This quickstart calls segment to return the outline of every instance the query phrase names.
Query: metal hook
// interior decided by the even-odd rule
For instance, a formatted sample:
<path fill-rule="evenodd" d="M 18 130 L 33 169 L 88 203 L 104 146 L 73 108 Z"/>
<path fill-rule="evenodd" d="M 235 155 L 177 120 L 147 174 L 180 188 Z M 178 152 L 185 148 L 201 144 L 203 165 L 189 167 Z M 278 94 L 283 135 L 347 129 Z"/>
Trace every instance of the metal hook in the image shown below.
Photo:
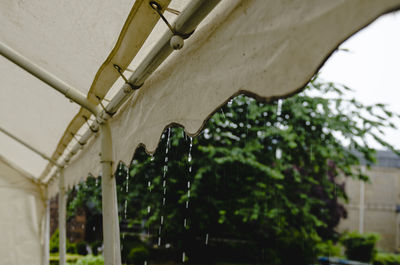
<path fill-rule="evenodd" d="M 122 72 L 122 68 L 119 65 L 115 64 L 113 65 L 114 67 L 125 82 L 127 84 L 133 89 L 131 90 L 136 90 L 140 88 L 142 86 L 136 86 L 130 83 L 128 79 L 124 76 Z M 132 71 L 131 69 L 130 71 Z"/>
<path fill-rule="evenodd" d="M 96 97 L 99 101 L 99 103 L 105 113 L 111 117 L 112 117 L 114 113 L 109 113 L 111 112 L 107 111 L 107 109 L 102 102 L 103 98 L 102 100 L 99 96 L 96 95 Z"/>
<path fill-rule="evenodd" d="M 178 32 L 175 30 L 165 17 L 162 12 L 162 8 L 160 4 L 158 2 L 154 1 L 150 1 L 149 3 L 151 7 L 152 8 L 157 12 L 160 17 L 165 23 L 174 35 L 177 35 L 183 38 L 183 39 L 187 39 L 188 38 L 193 34 L 194 30 L 191 32 L 186 34 Z M 177 15 L 181 13 L 180 12 L 176 10 L 168 8 L 166 10 Z"/>

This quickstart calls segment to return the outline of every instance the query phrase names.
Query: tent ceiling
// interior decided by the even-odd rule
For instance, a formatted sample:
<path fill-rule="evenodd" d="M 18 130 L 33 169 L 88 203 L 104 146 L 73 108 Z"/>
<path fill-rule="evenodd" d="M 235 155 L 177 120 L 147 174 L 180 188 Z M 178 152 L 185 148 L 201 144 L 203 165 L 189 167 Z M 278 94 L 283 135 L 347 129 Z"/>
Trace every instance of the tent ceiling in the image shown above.
<path fill-rule="evenodd" d="M 266 99 L 289 96 L 302 88 L 320 67 L 328 56 L 346 39 L 370 23 L 382 14 L 400 7 L 400 0 L 369 1 L 359 0 L 337 1 L 305 0 L 293 1 L 238 1 L 229 0 L 221 2 L 191 38 L 187 40 L 183 49 L 170 56 L 110 122 L 113 135 L 114 158 L 116 162 L 120 161 L 129 162 L 136 148 L 142 143 L 150 153 L 155 150 L 163 130 L 171 124 L 181 124 L 190 135 L 198 134 L 208 117 L 231 97 L 244 92 Z M 99 174 L 99 164 L 92 159 L 99 148 L 99 138 L 92 141 L 69 165 L 64 172 L 69 185 L 77 183 L 90 172 L 94 175 Z M 50 194 L 58 188 L 52 184 Z"/>
<path fill-rule="evenodd" d="M 0 93 L 0 97 L 2 101 L 0 105 L 0 115 L 1 127 L 21 139 L 23 139 L 48 156 L 51 156 L 64 132 L 66 126 L 74 116 L 79 109 L 77 105 L 71 103 L 63 96 L 52 88 L 21 69 L 3 57 L 0 57 L 0 82 L 1 86 Z M 0 143 L 0 154 L 26 170 L 33 176 L 39 176 L 46 166 L 47 161 L 23 147 L 18 143 L 1 134 Z"/>
<path fill-rule="evenodd" d="M 148 0 L 92 1 L 78 1 L 56 2 L 48 0 L 34 1 L 1 1 L 0 6 L 0 41 L 21 54 L 35 64 L 88 95 L 89 100 L 98 104 L 119 77 L 113 66 L 114 62 L 125 69 L 140 49 L 149 34 L 153 31 L 150 41 L 156 41 L 167 27 L 160 23 L 153 29 L 160 16 L 150 7 Z M 82 126 L 86 128 L 85 121 L 92 114 L 69 102 L 66 98 L 26 72 L 1 57 L 0 64 L 2 88 L 0 94 L 7 101 L 1 105 L 0 123 L 2 127 L 17 137 L 29 143 L 55 160 L 59 159 L 72 141 L 80 136 L 74 136 Z M 52 166 L 38 156 L 2 134 L 0 138 L 2 145 L 1 153 L 36 177 L 45 177 L 50 171 Z M 180 10 L 189 1 L 173 0 L 170 7 Z M 171 0 L 158 0 L 163 8 L 169 5 Z M 177 16 L 166 13 L 167 18 L 172 20 Z M 121 80 L 115 86 L 116 90 L 120 88 Z"/>
<path fill-rule="evenodd" d="M 113 121 L 116 129 L 126 134 L 118 136 L 130 145 L 119 142 L 120 149 L 117 158 L 126 161 L 139 143 L 145 143 L 152 151 L 156 146 L 162 129 L 170 123 L 182 123 L 192 133 L 198 132 L 207 117 L 230 97 L 242 91 L 246 91 L 267 98 L 287 95 L 293 93 L 303 85 L 339 43 L 383 13 L 399 7 L 400 0 L 365 1 L 359 0 L 323 1 L 319 0 L 277 1 L 270 0 L 258 1 L 223 0 L 216 11 L 211 14 L 196 32 L 195 36 L 187 41 L 183 50 L 168 59 L 154 77 L 133 97 L 123 116 Z M 0 41 L 23 55 L 36 64 L 87 95 L 91 102 L 97 104 L 105 97 L 111 99 L 122 83 L 113 65 L 117 64 L 123 69 L 128 67 L 134 70 L 168 28 L 149 5 L 149 0 L 54 1 L 50 0 L 26 1 L 5 0 L 0 2 Z M 56 160 L 63 156 L 83 126 L 90 113 L 70 103 L 61 95 L 1 57 L 0 62 L 1 99 L 5 102 L 0 105 L 0 123 L 2 127 L 33 145 Z M 0 153 L 33 175 L 46 177 L 53 167 L 2 135 L 0 139 L 1 148 Z M 164 8 L 168 5 L 181 11 L 190 1 L 181 0 L 158 0 Z M 91 157 L 82 161 L 97 160 L 98 150 L 83 152 Z M 94 169 L 90 163 L 83 163 L 80 170 L 87 171 Z M 167 19 L 172 22 L 177 16 L 166 12 Z"/>
<path fill-rule="evenodd" d="M 0 31 L 1 41 L 31 60 L 38 65 L 54 74 L 69 84 L 87 93 L 98 69 L 108 55 L 115 43 L 134 2 L 130 0 L 106 1 L 83 1 L 79 0 L 61 1 L 46 0 L 32 1 L 23 1 L 5 0 L 0 2 Z"/>

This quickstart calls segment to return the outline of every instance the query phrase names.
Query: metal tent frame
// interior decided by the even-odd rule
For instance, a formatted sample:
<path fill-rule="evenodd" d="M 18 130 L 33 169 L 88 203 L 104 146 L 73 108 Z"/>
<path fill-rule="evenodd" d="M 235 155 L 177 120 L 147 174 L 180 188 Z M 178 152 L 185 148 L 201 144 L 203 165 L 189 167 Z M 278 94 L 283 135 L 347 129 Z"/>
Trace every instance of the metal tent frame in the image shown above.
<path fill-rule="evenodd" d="M 168 24 L 171 30 L 164 34 L 161 39 L 136 70 L 128 79 L 124 78 L 126 82 L 104 109 L 90 102 L 82 92 L 67 84 L 57 77 L 31 62 L 25 57 L 4 44 L 0 42 L 0 54 L 29 73 L 33 75 L 93 114 L 96 119 L 90 127 L 99 129 L 101 137 L 101 143 L 100 162 L 102 166 L 102 189 L 104 257 L 106 265 L 121 265 L 120 243 L 116 183 L 113 173 L 113 160 L 111 131 L 108 120 L 111 116 L 115 114 L 135 89 L 140 88 L 146 80 L 169 55 L 176 49 L 180 49 L 183 45 L 183 38 L 188 38 L 193 33 L 197 26 L 219 2 L 219 0 L 205 1 L 195 0 L 180 14 L 173 26 Z M 63 167 L 67 166 L 70 159 L 94 134 L 95 129 L 87 130 L 77 143 L 61 165 L 27 143 L 2 129 L 1 131 L 16 140 L 58 167 L 57 171 L 52 178 L 59 175 L 59 200 L 60 264 L 64 265 L 66 261 L 66 192 L 63 171 Z M 165 20 L 160 12 L 161 8 L 156 1 L 151 1 L 150 4 L 160 15 Z M 175 39 L 181 40 L 181 45 L 176 46 L 172 43 Z M 46 204 L 47 215 L 49 219 L 49 200 Z M 49 243 L 47 238 L 45 253 L 47 253 Z M 46 228 L 49 232 L 49 220 L 46 221 Z M 47 257 L 44 264 L 49 264 Z M 117 64 L 115 69 L 120 70 Z"/>

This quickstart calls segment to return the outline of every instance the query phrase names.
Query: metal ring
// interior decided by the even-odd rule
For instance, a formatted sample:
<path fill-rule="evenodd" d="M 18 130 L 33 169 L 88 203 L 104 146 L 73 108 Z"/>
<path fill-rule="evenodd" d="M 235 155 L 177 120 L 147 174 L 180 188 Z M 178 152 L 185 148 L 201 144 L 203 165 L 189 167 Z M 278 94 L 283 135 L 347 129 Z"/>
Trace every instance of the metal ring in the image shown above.
<path fill-rule="evenodd" d="M 143 85 L 137 86 L 136 86 L 130 83 L 128 79 L 124 76 L 122 72 L 122 68 L 118 65 L 117 64 L 113 64 L 114 67 L 125 82 L 127 84 L 131 87 L 132 90 L 137 90 Z"/>
<path fill-rule="evenodd" d="M 165 23 L 174 35 L 177 35 L 185 39 L 189 38 L 193 33 L 196 30 L 194 30 L 191 32 L 187 33 L 183 33 L 179 32 L 175 29 L 172 26 L 165 17 L 162 12 L 162 8 L 160 4 L 158 2 L 154 1 L 150 1 L 149 3 L 151 7 L 152 8 L 158 13 L 161 18 Z M 166 10 L 171 12 L 170 9 L 167 8 Z M 176 11 L 175 9 L 174 11 Z"/>

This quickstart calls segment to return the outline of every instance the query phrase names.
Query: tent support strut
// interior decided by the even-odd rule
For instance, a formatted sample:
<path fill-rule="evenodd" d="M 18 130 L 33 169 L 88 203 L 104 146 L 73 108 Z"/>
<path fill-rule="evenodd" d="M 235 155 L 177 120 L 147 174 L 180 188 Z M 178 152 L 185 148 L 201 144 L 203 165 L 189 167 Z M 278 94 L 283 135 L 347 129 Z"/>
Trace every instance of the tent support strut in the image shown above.
<path fill-rule="evenodd" d="M 116 181 L 113 172 L 113 158 L 112 147 L 111 128 L 106 120 L 104 123 L 100 124 L 101 138 L 101 154 L 100 152 L 102 168 L 102 201 L 103 223 L 104 260 L 105 265 L 121 265 L 120 242 L 120 237 L 117 200 Z"/>
<path fill-rule="evenodd" d="M 59 184 L 58 205 L 58 211 L 59 233 L 59 264 L 61 265 L 65 265 L 66 263 L 66 200 L 67 198 L 64 177 L 63 169 L 61 168 L 59 171 Z"/>
<path fill-rule="evenodd" d="M 64 95 L 68 98 L 91 112 L 97 118 L 100 128 L 102 138 L 101 143 L 102 184 L 103 220 L 103 233 L 105 265 L 121 265 L 120 241 L 116 186 L 115 178 L 113 176 L 113 160 L 112 145 L 111 130 L 107 120 L 98 116 L 103 111 L 101 107 L 94 104 L 88 100 L 84 94 L 77 89 L 67 84 L 57 77 L 35 64 L 25 57 L 6 45 L 0 42 L 0 54 L 26 71 L 38 78 Z M 45 243 L 44 249 L 44 263 L 47 264 L 49 252 L 48 243 Z M 49 225 L 46 221 L 46 233 L 49 231 L 47 227 Z M 60 246 L 66 242 L 61 242 L 61 233 L 60 236 Z M 49 204 L 46 209 L 48 210 Z"/>

